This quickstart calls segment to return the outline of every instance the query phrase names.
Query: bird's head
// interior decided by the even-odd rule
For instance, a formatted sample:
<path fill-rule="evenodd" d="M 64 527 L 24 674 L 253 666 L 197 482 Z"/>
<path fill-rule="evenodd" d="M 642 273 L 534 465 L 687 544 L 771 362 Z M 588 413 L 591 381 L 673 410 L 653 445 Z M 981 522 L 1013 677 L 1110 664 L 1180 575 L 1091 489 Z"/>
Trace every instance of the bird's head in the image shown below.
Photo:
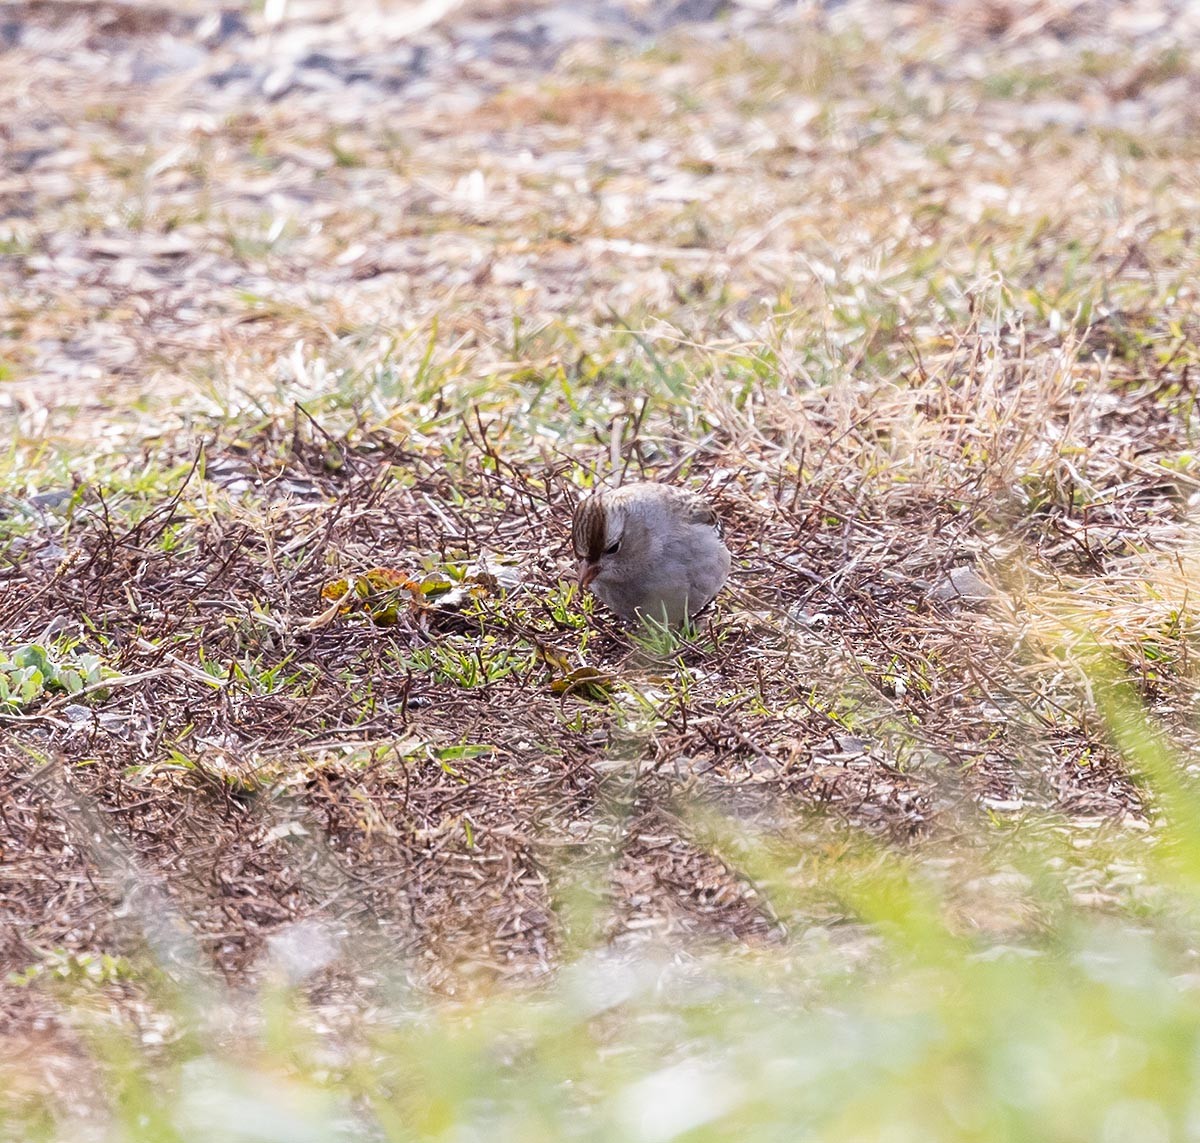
<path fill-rule="evenodd" d="M 588 587 L 594 580 L 615 581 L 624 578 L 624 570 L 640 566 L 654 555 L 651 551 L 653 531 L 645 517 L 649 505 L 623 489 L 597 493 L 581 503 L 575 511 L 572 527 L 572 540 L 574 552 L 578 560 L 578 582 L 581 587 Z"/>

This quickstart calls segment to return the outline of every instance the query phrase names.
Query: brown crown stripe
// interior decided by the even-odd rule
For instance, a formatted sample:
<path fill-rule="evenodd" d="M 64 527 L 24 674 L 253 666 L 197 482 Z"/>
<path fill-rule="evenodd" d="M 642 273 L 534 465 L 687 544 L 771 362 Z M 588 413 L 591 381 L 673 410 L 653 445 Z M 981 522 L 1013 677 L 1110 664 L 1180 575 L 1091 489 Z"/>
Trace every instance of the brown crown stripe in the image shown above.
<path fill-rule="evenodd" d="M 605 513 L 597 498 L 592 498 L 581 504 L 576 511 L 572 528 L 572 542 L 576 556 L 593 561 L 599 558 L 603 551 L 605 538 Z"/>

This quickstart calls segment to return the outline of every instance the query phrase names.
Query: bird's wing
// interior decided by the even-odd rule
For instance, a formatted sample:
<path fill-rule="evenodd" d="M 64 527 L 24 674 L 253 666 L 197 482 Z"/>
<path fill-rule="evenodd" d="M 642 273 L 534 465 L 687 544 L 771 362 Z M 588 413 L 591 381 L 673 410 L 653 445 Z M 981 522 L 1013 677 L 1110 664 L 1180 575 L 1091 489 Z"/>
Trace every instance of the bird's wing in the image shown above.
<path fill-rule="evenodd" d="M 723 533 L 720 520 L 712 506 L 700 495 L 687 489 L 677 488 L 674 492 L 675 499 L 685 513 L 688 523 L 714 527 L 719 533 Z"/>

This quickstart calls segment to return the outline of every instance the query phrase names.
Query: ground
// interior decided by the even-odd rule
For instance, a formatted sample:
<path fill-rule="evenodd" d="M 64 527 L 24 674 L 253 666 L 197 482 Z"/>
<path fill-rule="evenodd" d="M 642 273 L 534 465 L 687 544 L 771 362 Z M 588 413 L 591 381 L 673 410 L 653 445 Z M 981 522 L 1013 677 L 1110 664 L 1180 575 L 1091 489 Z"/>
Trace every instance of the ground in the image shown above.
<path fill-rule="evenodd" d="M 781 956 L 820 937 L 846 967 L 878 956 L 848 885 L 905 862 L 938 897 L 946 931 L 975 949 L 1038 948 L 1061 916 L 1144 918 L 1158 899 L 1134 856 L 1160 835 L 1159 769 L 1113 726 L 1114 704 L 1132 696 L 1169 735 L 1186 772 L 1194 735 L 1195 298 L 1200 19 L 1190 5 L 1027 2 L 674 6 L 473 5 L 451 9 L 268 3 L 260 9 L 32 0 L 2 5 L 0 411 L 12 433 L 0 487 L 1 952 L 12 1106 L 91 1118 L 103 1101 L 77 1011 L 97 1007 L 167 1043 L 186 1025 L 162 983 L 235 1000 L 282 973 L 347 1042 L 387 985 L 457 1001 L 546 986 L 585 949 L 624 959 Z M 627 477 L 669 479 L 704 492 L 722 517 L 736 565 L 729 588 L 691 632 L 656 639 L 623 628 L 574 588 L 568 535 L 572 507 L 591 487 Z"/>

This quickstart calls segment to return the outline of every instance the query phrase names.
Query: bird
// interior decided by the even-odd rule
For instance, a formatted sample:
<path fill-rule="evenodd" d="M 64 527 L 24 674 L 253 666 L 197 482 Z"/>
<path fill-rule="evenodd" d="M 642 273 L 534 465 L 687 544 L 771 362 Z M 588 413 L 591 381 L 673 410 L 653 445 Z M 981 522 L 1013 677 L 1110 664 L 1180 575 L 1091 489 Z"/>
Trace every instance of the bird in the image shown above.
<path fill-rule="evenodd" d="M 723 541 L 720 522 L 713 508 L 701 495 L 680 487 L 656 482 L 636 482 L 593 494 L 577 506 L 572 523 L 572 545 L 578 561 L 579 588 L 588 588 L 622 619 L 630 623 L 654 621 L 676 628 L 705 607 L 727 582 L 732 558 Z"/>

